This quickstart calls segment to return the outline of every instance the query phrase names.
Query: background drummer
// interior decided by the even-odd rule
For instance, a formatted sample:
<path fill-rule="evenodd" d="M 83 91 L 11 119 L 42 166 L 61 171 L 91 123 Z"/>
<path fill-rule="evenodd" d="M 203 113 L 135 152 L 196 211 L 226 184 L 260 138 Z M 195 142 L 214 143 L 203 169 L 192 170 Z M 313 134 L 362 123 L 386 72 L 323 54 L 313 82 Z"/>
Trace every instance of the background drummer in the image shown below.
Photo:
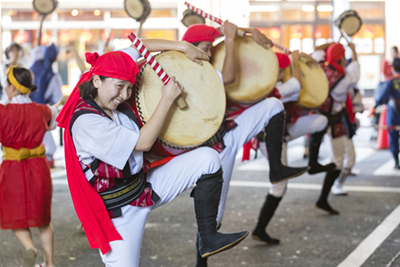
<path fill-rule="evenodd" d="M 311 133 L 310 141 L 309 158 L 309 163 L 310 169 L 307 171 L 312 174 L 328 171 L 335 168 L 335 164 L 330 164 L 323 166 L 318 163 L 318 155 L 321 142 L 327 128 L 328 120 L 324 115 L 318 114 L 310 114 L 311 110 L 302 109 L 295 104 L 298 100 L 301 87 L 301 82 L 300 67 L 298 63 L 299 59 L 299 51 L 293 51 L 291 55 L 293 64 L 293 77 L 282 83 L 285 69 L 290 66 L 291 60 L 288 55 L 280 53 L 276 53 L 278 60 L 280 71 L 276 88 L 281 96 L 280 100 L 284 103 L 287 118 L 286 125 L 286 133 L 282 151 L 282 160 L 283 164 L 287 165 L 287 142 Z M 278 244 L 281 240 L 272 238 L 267 234 L 266 229 L 286 191 L 287 187 L 287 180 L 271 185 L 270 189 L 259 215 L 258 223 L 252 234 L 254 239 L 262 241 L 271 244 Z M 307 56 L 307 63 L 311 65 L 317 63 Z M 260 143 L 261 149 L 264 145 Z M 263 149 L 260 150 L 265 153 Z"/>
<path fill-rule="evenodd" d="M 330 191 L 333 184 L 342 172 L 347 139 L 343 119 L 347 99 L 349 91 L 354 87 L 360 78 L 360 66 L 357 60 L 357 54 L 353 43 L 348 44 L 353 53 L 352 60 L 348 65 L 345 56 L 345 50 L 342 44 L 336 43 L 332 43 L 326 50 L 326 64 L 319 64 L 323 69 L 328 79 L 330 93 L 325 103 L 319 107 L 319 112 L 328 117 L 328 133 L 331 138 L 331 143 L 334 159 L 336 166 L 335 170 L 327 172 L 319 199 L 317 203 L 318 207 L 325 210 L 331 214 L 339 214 L 339 212 L 333 209 L 329 204 L 327 200 Z"/>
<path fill-rule="evenodd" d="M 239 116 L 234 119 L 235 126 L 228 130 L 225 134 L 222 139 L 217 141 L 223 144 L 222 149 L 219 149 L 222 163 L 224 181 L 219 208 L 217 220 L 218 226 L 221 223 L 224 212 L 226 199 L 236 155 L 243 145 L 259 133 L 264 130 L 270 168 L 270 178 L 271 182 L 277 182 L 298 176 L 305 172 L 308 168 L 292 168 L 285 166 L 281 163 L 282 143 L 285 124 L 285 115 L 282 103 L 277 98 L 267 98 L 248 108 L 242 112 Z M 237 30 L 237 26 L 227 21 L 226 20 L 221 28 L 221 32 L 225 37 L 226 52 L 222 71 L 218 71 L 225 86 L 234 82 L 236 73 L 235 69 L 236 63 L 234 42 Z M 201 24 L 197 24 L 189 27 L 183 37 L 183 40 L 193 44 L 211 56 L 212 44 L 220 33 L 215 28 Z M 272 44 L 270 40 L 256 29 L 242 29 L 251 34 L 256 42 L 264 47 L 268 47 Z M 197 257 L 197 266 L 207 266 L 207 261 L 198 254 Z"/>

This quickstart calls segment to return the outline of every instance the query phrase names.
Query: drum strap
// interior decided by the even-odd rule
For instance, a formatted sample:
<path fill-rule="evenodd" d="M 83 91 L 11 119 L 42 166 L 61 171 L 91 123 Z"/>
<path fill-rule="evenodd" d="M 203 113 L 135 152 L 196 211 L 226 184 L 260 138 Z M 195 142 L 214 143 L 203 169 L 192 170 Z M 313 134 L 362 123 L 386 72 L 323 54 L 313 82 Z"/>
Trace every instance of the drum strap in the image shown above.
<path fill-rule="evenodd" d="M 237 125 L 233 120 L 230 121 L 224 120 L 216 134 L 203 144 L 202 146 L 205 146 L 213 148 L 220 153 L 224 150 L 226 146 L 224 142 L 223 138 L 227 132 L 234 129 Z"/>

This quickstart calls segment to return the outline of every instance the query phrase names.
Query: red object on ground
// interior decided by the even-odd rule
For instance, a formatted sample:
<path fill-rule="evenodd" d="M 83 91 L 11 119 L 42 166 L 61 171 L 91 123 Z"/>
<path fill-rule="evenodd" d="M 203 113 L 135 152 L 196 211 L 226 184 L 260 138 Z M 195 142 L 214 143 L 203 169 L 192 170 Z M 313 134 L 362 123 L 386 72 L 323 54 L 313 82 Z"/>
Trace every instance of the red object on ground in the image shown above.
<path fill-rule="evenodd" d="M 389 134 L 387 129 L 382 127 L 387 126 L 386 120 L 387 114 L 387 108 L 385 107 L 380 114 L 379 123 L 378 133 L 377 138 L 376 148 L 379 149 L 388 149 L 389 147 Z"/>

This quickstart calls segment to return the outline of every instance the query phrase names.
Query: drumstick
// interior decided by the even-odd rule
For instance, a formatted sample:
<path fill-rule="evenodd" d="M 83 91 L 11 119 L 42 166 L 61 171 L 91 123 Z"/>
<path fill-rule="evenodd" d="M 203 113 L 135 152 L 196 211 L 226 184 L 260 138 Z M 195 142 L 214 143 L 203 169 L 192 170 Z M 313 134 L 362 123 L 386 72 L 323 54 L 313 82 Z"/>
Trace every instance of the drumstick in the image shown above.
<path fill-rule="evenodd" d="M 223 24 L 223 21 L 220 19 L 207 13 L 200 9 L 193 6 L 187 2 L 183 3 L 190 9 L 195 12 L 201 16 L 205 18 L 207 18 L 221 25 Z M 273 43 L 273 47 L 274 46 L 283 51 L 287 54 L 290 54 L 291 52 L 290 50 L 279 44 Z M 238 28 L 237 34 L 240 36 L 242 36 L 246 33 Z"/>
<path fill-rule="evenodd" d="M 285 53 L 287 54 L 291 54 L 292 52 L 290 50 L 283 46 L 279 44 L 275 43 L 273 43 L 273 47 L 274 46 L 281 50 Z"/>
<path fill-rule="evenodd" d="M 146 48 L 140 39 L 132 32 L 131 32 L 128 37 L 132 42 L 133 44 L 145 59 L 150 65 L 159 77 L 164 84 L 165 85 L 167 85 L 170 80 L 170 78 L 165 71 L 159 64 Z M 180 96 L 179 96 L 176 102 L 176 103 L 180 109 L 184 109 L 187 105 L 184 99 Z"/>
<path fill-rule="evenodd" d="M 200 9 L 195 7 L 187 2 L 183 3 L 190 9 L 195 12 L 201 16 L 205 18 L 207 18 L 221 25 L 223 24 L 223 21 L 220 19 L 212 15 L 207 13 Z M 237 35 L 241 36 L 241 37 L 245 35 L 245 33 L 243 30 L 239 29 L 237 31 Z"/>
<path fill-rule="evenodd" d="M 343 29 L 340 28 L 341 36 L 342 37 L 345 39 L 348 44 L 350 44 L 349 40 L 345 37 L 343 33 Z M 339 38 L 339 40 L 338 43 L 340 40 Z"/>

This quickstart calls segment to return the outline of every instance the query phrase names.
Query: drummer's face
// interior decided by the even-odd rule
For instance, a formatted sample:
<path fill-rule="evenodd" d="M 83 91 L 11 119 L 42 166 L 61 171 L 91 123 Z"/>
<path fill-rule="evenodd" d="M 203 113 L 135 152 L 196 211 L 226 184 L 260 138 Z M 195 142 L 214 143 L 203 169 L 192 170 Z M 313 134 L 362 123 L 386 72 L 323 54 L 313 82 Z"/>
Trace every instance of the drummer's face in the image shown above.
<path fill-rule="evenodd" d="M 107 78 L 103 81 L 100 80 L 100 78 L 96 78 L 97 74 L 93 79 L 94 86 L 97 88 L 97 96 L 95 99 L 101 108 L 105 110 L 115 110 L 119 105 L 127 100 L 131 97 L 133 85 L 130 82 L 122 80 L 111 78 Z"/>
<path fill-rule="evenodd" d="M 340 63 L 338 64 L 344 68 L 346 67 L 347 63 L 347 61 L 345 57 L 344 57 L 340 59 L 338 63 Z"/>
<path fill-rule="evenodd" d="M 212 46 L 212 42 L 204 41 L 203 41 L 199 43 L 197 47 L 206 53 L 209 58 L 211 58 L 212 55 L 211 50 Z"/>
<path fill-rule="evenodd" d="M 279 69 L 278 77 L 278 81 L 282 81 L 282 80 L 284 76 L 285 69 Z"/>

